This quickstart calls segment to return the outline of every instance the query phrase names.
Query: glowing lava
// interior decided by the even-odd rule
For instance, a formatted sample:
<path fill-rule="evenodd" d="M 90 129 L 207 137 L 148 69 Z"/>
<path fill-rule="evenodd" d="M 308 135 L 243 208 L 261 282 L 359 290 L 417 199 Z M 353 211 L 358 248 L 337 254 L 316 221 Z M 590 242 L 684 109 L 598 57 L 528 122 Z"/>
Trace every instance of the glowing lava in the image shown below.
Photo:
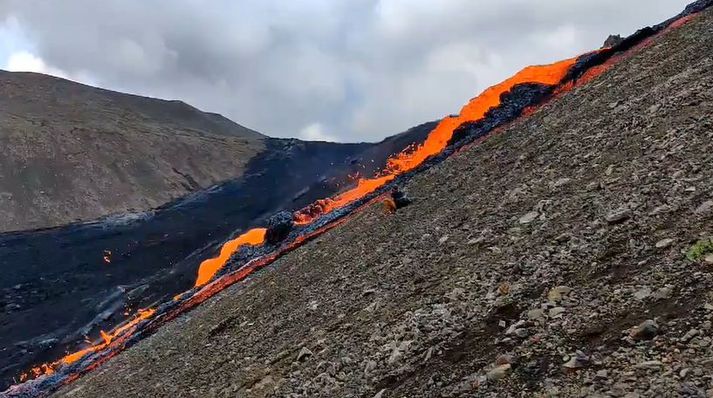
<path fill-rule="evenodd" d="M 197 278 L 195 285 L 197 287 L 203 286 L 211 280 L 219 270 L 223 268 L 232 255 L 240 249 L 240 247 L 248 245 L 256 246 L 264 244 L 267 228 L 256 228 L 248 231 L 236 238 L 225 243 L 222 247 L 219 256 L 203 261 L 200 265 Z"/>
<path fill-rule="evenodd" d="M 571 58 L 548 65 L 530 66 L 522 70 L 512 77 L 499 84 L 490 87 L 463 107 L 459 115 L 444 118 L 421 145 L 409 148 L 387 160 L 387 167 L 380 175 L 374 178 L 358 180 L 357 186 L 332 198 L 320 200 L 295 214 L 295 222 L 299 225 L 305 225 L 310 223 L 320 216 L 342 207 L 364 197 L 392 180 L 397 176 L 416 168 L 429 158 L 443 151 L 452 137 L 455 129 L 466 122 L 474 122 L 484 118 L 488 111 L 500 105 L 502 95 L 508 92 L 517 84 L 532 83 L 548 85 L 556 85 L 562 81 L 570 69 L 576 62 L 577 58 Z"/>
<path fill-rule="evenodd" d="M 134 318 L 123 325 L 118 327 L 110 332 L 100 331 L 101 341 L 81 350 L 68 354 L 59 360 L 51 363 L 41 365 L 31 369 L 31 371 L 20 376 L 21 381 L 27 380 L 30 376 L 37 377 L 41 375 L 52 375 L 58 367 L 62 365 L 70 365 L 77 362 L 89 354 L 98 352 L 108 347 L 117 338 L 126 334 L 130 334 L 137 325 L 142 321 L 151 318 L 155 313 L 155 309 L 148 309 L 144 310 L 139 310 L 137 314 Z"/>

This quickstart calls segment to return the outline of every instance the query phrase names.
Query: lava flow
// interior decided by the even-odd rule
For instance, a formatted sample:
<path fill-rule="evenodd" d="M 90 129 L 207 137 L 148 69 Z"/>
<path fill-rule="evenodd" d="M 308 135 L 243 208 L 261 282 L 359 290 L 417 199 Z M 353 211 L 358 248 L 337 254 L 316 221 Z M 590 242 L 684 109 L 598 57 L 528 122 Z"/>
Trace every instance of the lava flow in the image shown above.
<path fill-rule="evenodd" d="M 388 183 L 401 174 L 413 170 L 429 158 L 443 151 L 452 137 L 454 130 L 464 123 L 477 121 L 483 118 L 489 110 L 500 105 L 501 96 L 518 84 L 531 83 L 550 85 L 559 84 L 578 58 L 571 58 L 553 64 L 527 67 L 505 81 L 487 89 L 480 95 L 474 98 L 462 108 L 459 116 L 445 117 L 434 130 L 429 134 L 424 143 L 414 148 L 409 148 L 387 160 L 387 168 L 376 177 L 359 179 L 356 186 L 332 198 L 322 199 L 295 213 L 294 220 L 297 225 L 308 225 L 317 218 L 362 198 Z M 264 243 L 266 229 L 253 229 L 223 245 L 218 257 L 204 261 L 200 266 L 195 286 L 199 287 L 205 285 L 222 268 L 232 255 L 243 245 L 259 245 Z"/>
<path fill-rule="evenodd" d="M 454 130 L 466 122 L 474 122 L 483 118 L 489 110 L 500 105 L 502 95 L 508 92 L 516 85 L 526 83 L 553 85 L 560 83 L 567 74 L 578 58 L 572 58 L 547 65 L 529 66 L 503 82 L 487 89 L 464 106 L 458 116 L 450 116 L 442 119 L 438 126 L 429 134 L 424 143 L 414 148 L 409 148 L 387 160 L 387 167 L 378 177 L 358 180 L 357 186 L 332 198 L 320 200 L 295 214 L 295 222 L 299 225 L 307 225 L 319 217 L 365 196 L 391 181 L 397 176 L 414 169 L 431 157 L 442 152 L 447 146 L 453 135 Z"/>
<path fill-rule="evenodd" d="M 236 238 L 225 243 L 222 247 L 219 256 L 204 261 L 199 265 L 198 276 L 194 286 L 198 287 L 203 286 L 211 280 L 226 263 L 232 255 L 242 247 L 248 245 L 256 246 L 264 244 L 267 228 L 256 228 L 248 231 Z"/>
<path fill-rule="evenodd" d="M 601 74 L 632 49 L 667 27 L 678 27 L 688 20 L 685 13 L 676 19 L 639 34 L 632 35 L 629 42 L 620 47 L 610 48 L 547 65 L 527 67 L 509 79 L 486 90 L 463 107 L 459 115 L 444 118 L 420 146 L 408 148 L 387 160 L 387 167 L 374 178 L 362 178 L 357 181 L 356 186 L 333 197 L 320 200 L 293 214 L 294 225 L 299 229 L 286 240 L 278 244 L 270 244 L 266 239 L 268 228 L 255 228 L 224 244 L 217 257 L 203 261 L 199 268 L 195 289 L 177 296 L 172 303 L 163 304 L 157 311 L 153 309 L 140 311 L 134 319 L 108 333 L 102 332 L 102 340 L 92 346 L 68 355 L 58 361 L 35 368 L 23 376 L 22 380 L 58 373 L 60 366 L 74 364 L 91 354 L 105 351 L 117 351 L 128 345 L 129 340 L 147 335 L 166 322 L 187 311 L 231 285 L 244 279 L 254 272 L 307 241 L 340 224 L 380 193 L 386 185 L 395 181 L 398 177 L 407 178 L 417 172 L 430 159 L 444 153 L 444 157 L 451 152 L 445 151 L 449 146 L 456 130 L 465 124 L 485 120 L 491 120 L 488 130 L 477 137 L 482 136 L 524 114 L 531 114 L 536 106 L 551 96 L 563 93 Z M 515 92 L 516 85 L 532 84 L 544 86 L 551 90 L 539 96 L 530 97 L 529 101 L 506 116 L 495 116 L 491 111 L 500 107 L 508 107 L 501 102 L 507 93 Z M 243 259 L 239 266 L 221 278 L 215 277 L 233 255 L 246 246 L 254 246 L 263 250 Z M 77 371 L 70 369 L 60 383 L 69 382 L 90 368 Z M 687 12 L 696 13 L 713 3 L 705 1 L 702 6 Z M 91 368 L 101 363 L 112 355 L 106 355 L 92 363 Z M 146 319 L 146 324 L 139 324 Z"/>
<path fill-rule="evenodd" d="M 30 377 L 37 377 L 41 375 L 50 375 L 54 373 L 57 368 L 63 365 L 70 365 L 76 363 L 87 355 L 93 353 L 98 352 L 108 347 L 116 338 L 131 332 L 141 321 L 148 319 L 155 314 L 155 309 L 148 309 L 144 310 L 139 310 L 136 316 L 125 324 L 118 327 L 110 332 L 101 331 L 100 333 L 102 340 L 100 342 L 78 351 L 68 354 L 56 362 L 41 365 L 31 369 L 30 371 L 20 376 L 20 381 L 26 380 Z"/>

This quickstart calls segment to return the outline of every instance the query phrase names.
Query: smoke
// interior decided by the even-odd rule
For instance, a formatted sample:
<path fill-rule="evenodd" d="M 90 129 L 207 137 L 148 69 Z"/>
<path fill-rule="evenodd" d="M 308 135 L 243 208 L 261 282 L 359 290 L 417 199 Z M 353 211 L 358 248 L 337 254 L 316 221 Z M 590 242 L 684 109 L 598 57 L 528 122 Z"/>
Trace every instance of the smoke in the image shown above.
<path fill-rule="evenodd" d="M 480 91 L 510 75 L 525 65 L 550 62 L 599 47 L 610 32 L 627 34 L 644 25 L 659 22 L 682 10 L 688 0 L 627 1 L 555 0 L 540 2 L 517 0 L 311 0 L 292 2 L 273 0 L 211 1 L 175 0 L 168 3 L 157 0 L 65 0 L 61 6 L 37 0 L 5 0 L 0 3 L 0 44 L 0 67 L 13 59 L 15 69 L 36 69 L 117 90 L 158 97 L 184 100 L 205 110 L 219 112 L 244 125 L 273 136 L 297 136 L 344 141 L 374 141 L 424 121 L 437 119 L 457 109 Z"/>

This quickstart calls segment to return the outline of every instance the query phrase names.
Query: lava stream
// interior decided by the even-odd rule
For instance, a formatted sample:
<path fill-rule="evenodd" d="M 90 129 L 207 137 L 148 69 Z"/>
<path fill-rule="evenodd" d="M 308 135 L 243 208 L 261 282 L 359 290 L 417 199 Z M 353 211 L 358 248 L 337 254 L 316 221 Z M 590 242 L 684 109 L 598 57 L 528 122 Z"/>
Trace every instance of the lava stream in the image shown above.
<path fill-rule="evenodd" d="M 507 93 L 516 85 L 526 83 L 534 83 L 548 85 L 556 85 L 562 81 L 578 58 L 571 58 L 551 64 L 527 67 L 512 77 L 499 84 L 490 87 L 463 107 L 459 115 L 444 118 L 434 130 L 430 132 L 424 143 L 416 147 L 408 148 L 400 153 L 388 159 L 386 169 L 377 177 L 358 180 L 357 186 L 332 198 L 320 200 L 295 214 L 295 222 L 299 225 L 309 224 L 317 218 L 336 209 L 340 208 L 373 192 L 399 175 L 414 169 L 432 156 L 437 155 L 445 149 L 453 135 L 454 130 L 466 122 L 474 122 L 483 118 L 489 110 L 501 104 L 501 95 Z"/>
<path fill-rule="evenodd" d="M 196 288 L 202 286 L 209 282 L 227 262 L 233 254 L 239 250 L 243 246 L 250 245 L 254 246 L 261 245 L 265 242 L 265 238 L 267 230 L 266 228 L 254 228 L 244 233 L 238 237 L 225 243 L 222 247 L 219 256 L 203 261 L 199 267 L 197 279 L 195 283 Z"/>
<path fill-rule="evenodd" d="M 58 361 L 38 366 L 20 376 L 21 381 L 27 380 L 30 376 L 35 377 L 42 375 L 50 375 L 54 373 L 57 368 L 63 365 L 70 365 L 76 363 L 87 355 L 93 353 L 98 352 L 108 347 L 117 338 L 131 332 L 141 321 L 151 318 L 155 313 L 155 309 L 147 309 L 145 310 L 139 310 L 136 316 L 128 322 L 123 325 L 116 328 L 110 332 L 100 331 L 102 341 L 83 349 L 66 355 Z"/>

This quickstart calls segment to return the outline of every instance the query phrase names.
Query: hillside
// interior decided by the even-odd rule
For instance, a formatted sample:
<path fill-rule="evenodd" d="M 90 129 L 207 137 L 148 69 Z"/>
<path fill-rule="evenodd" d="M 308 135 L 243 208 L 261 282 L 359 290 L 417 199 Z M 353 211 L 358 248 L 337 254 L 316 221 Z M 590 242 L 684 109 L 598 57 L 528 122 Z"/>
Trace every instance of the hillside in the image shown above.
<path fill-rule="evenodd" d="M 713 391 L 711 352 L 713 312 L 711 258 L 698 241 L 713 235 L 713 74 L 713 10 L 709 9 L 689 22 L 655 38 L 591 82 L 562 94 L 530 115 L 508 125 L 480 144 L 471 146 L 410 180 L 404 188 L 414 203 L 389 216 L 376 204 L 311 242 L 282 257 L 244 283 L 234 285 L 56 394 L 62 397 L 224 396 L 275 397 L 624 396 L 709 396 Z M 703 255 L 686 257 L 696 245 Z"/>
<path fill-rule="evenodd" d="M 145 130 L 128 129 L 100 135 L 83 130 L 70 131 L 60 138 L 12 130 L 17 140 L 8 144 L 0 159 L 16 161 L 20 152 L 28 156 L 22 173 L 0 167 L 0 188 L 18 190 L 33 197 L 32 201 L 17 195 L 7 196 L 14 204 L 0 208 L 7 218 L 3 228 L 43 226 L 63 206 L 94 216 L 110 211 L 104 205 L 92 208 L 90 191 L 100 195 L 101 201 L 112 200 L 117 209 L 146 195 L 154 201 L 142 201 L 148 208 L 160 198 L 168 199 L 165 186 L 154 181 L 169 172 L 166 183 L 185 178 L 201 181 L 190 187 L 186 179 L 171 195 L 191 193 L 145 212 L 121 214 L 39 230 L 0 233 L 0 353 L 0 392 L 9 386 L 18 375 L 34 365 L 54 359 L 85 344 L 85 339 L 96 337 L 125 320 L 127 310 L 161 303 L 193 286 L 200 262 L 215 255 L 228 238 L 282 210 L 292 211 L 339 191 L 355 173 L 370 174 L 383 167 L 388 156 L 424 139 L 435 123 L 426 123 L 376 143 L 341 144 L 261 137 L 219 116 L 205 114 L 183 104 L 112 93 L 41 75 L 10 75 L 21 80 L 42 79 L 82 91 L 75 97 L 89 100 L 80 116 L 82 126 L 104 126 L 115 115 L 116 126 L 136 125 Z M 71 117 L 63 113 L 75 108 L 72 96 L 65 91 L 57 99 L 62 105 L 47 105 L 46 123 L 51 124 Z M 31 117 L 33 102 L 21 97 L 6 99 L 9 109 L 24 109 L 23 118 Z M 41 162 L 38 157 L 46 156 L 45 152 L 73 150 L 85 157 L 82 163 L 64 163 L 63 156 L 55 153 Z M 128 158 L 152 167 L 140 170 L 124 165 L 113 169 L 104 167 L 118 158 Z M 171 169 L 188 158 L 191 171 L 178 176 Z M 37 189 L 48 192 L 47 185 L 56 186 L 52 199 L 38 194 Z M 42 224 L 24 225 L 28 212 L 42 215 L 32 219 Z M 198 189 L 217 178 L 229 179 L 208 189 Z M 216 174 L 210 180 L 199 176 L 213 167 Z M 27 149 L 24 144 L 42 141 L 40 146 Z M 97 145 L 101 152 L 82 150 Z M 28 177 L 29 173 L 39 173 L 37 181 Z M 97 142 L 79 144 L 85 137 Z M 132 178 L 116 178 L 136 172 Z M 115 144 L 121 146 L 116 150 L 106 149 Z M 77 184 L 57 179 L 74 179 Z"/>
<path fill-rule="evenodd" d="M 0 72 L 0 145 L 3 149 L 0 159 L 0 216 L 3 220 L 0 232 L 49 227 L 126 211 L 142 211 L 157 207 L 186 194 L 241 175 L 248 161 L 264 148 L 264 136 L 215 114 L 202 112 L 180 101 L 167 101 L 130 95 L 104 90 L 41 74 Z"/>

